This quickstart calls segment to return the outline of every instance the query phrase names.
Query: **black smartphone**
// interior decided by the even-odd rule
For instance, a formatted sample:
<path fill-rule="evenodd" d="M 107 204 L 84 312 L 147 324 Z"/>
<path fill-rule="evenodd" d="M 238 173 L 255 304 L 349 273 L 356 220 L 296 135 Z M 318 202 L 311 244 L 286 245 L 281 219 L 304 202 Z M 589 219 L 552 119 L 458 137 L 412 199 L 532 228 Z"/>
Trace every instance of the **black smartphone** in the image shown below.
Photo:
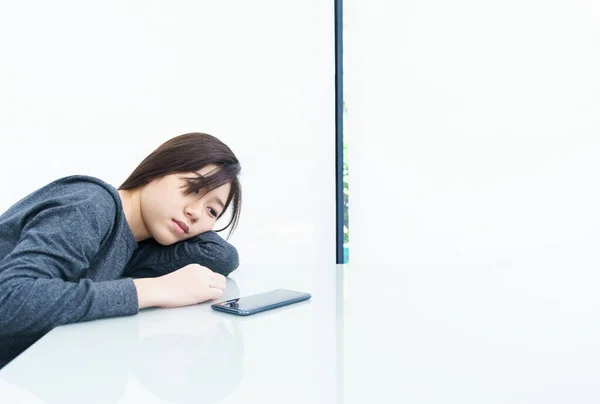
<path fill-rule="evenodd" d="M 307 300 L 311 298 L 311 294 L 285 289 L 277 289 L 268 292 L 232 299 L 218 303 L 212 304 L 211 307 L 215 310 L 243 316 L 247 316 L 253 314 Z"/>

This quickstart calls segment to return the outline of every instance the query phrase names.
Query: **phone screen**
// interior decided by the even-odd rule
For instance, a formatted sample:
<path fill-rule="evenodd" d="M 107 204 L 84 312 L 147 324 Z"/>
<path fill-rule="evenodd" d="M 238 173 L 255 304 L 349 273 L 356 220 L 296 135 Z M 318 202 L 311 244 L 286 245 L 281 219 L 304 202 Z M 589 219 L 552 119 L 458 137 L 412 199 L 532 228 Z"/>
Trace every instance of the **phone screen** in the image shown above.
<path fill-rule="evenodd" d="M 283 289 L 278 289 L 267 292 L 233 299 L 217 304 L 220 306 L 242 311 L 254 311 L 261 308 L 301 298 L 311 296 L 306 293 Z"/>

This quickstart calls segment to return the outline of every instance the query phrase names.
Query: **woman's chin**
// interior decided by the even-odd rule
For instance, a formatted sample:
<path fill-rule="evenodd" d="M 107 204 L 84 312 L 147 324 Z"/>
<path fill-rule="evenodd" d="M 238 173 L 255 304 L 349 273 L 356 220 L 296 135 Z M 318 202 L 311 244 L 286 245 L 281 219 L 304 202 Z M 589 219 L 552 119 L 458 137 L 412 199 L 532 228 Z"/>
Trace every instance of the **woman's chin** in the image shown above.
<path fill-rule="evenodd" d="M 165 233 L 156 232 L 158 233 L 152 237 L 160 244 L 164 246 L 172 245 L 181 240 L 181 238 L 174 234 L 170 233 L 164 234 Z"/>

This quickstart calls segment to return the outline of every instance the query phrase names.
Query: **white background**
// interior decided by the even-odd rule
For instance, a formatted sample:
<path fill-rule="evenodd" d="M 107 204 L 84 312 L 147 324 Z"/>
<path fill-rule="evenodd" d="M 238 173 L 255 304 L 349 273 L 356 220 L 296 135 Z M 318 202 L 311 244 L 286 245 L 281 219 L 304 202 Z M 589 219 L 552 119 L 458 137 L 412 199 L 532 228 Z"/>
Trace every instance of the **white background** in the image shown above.
<path fill-rule="evenodd" d="M 494 2 L 467 1 L 439 1 L 369 2 L 350 0 L 346 1 L 346 84 L 348 111 L 346 133 L 349 137 L 351 262 L 442 262 L 468 256 L 470 252 L 488 248 L 490 257 L 505 255 L 506 249 L 543 249 L 570 242 L 596 249 L 600 242 L 600 189 L 598 182 L 600 163 L 600 2 L 591 0 L 548 2 L 535 0 Z"/>
<path fill-rule="evenodd" d="M 379 402 L 433 403 L 598 403 L 600 317 L 600 208 L 600 3 L 592 0 L 559 1 L 513 0 L 499 2 L 422 0 L 395 2 L 346 0 L 346 82 L 347 87 L 350 187 L 350 261 L 346 315 L 345 397 L 348 403 Z"/>
<path fill-rule="evenodd" d="M 243 212 L 238 230 L 230 240 L 238 247 L 243 264 L 335 263 L 334 78 L 333 3 L 314 0 L 299 2 L 261 0 L 220 2 L 208 1 L 108 1 L 97 3 L 71 1 L 43 2 L 5 2 L 0 13 L 1 60 L 0 70 L 0 212 L 30 192 L 62 176 L 77 174 L 95 175 L 118 188 L 142 159 L 169 138 L 188 132 L 206 132 L 216 136 L 229 145 L 242 162 Z"/>

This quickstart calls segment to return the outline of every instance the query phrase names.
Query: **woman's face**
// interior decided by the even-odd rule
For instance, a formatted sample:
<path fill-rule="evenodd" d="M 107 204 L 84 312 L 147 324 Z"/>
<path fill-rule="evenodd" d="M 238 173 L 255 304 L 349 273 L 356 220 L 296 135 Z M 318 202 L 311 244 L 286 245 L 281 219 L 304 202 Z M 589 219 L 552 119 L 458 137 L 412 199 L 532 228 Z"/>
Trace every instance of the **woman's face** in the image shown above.
<path fill-rule="evenodd" d="M 151 236 L 162 245 L 169 245 L 195 236 L 213 229 L 216 221 L 223 211 L 224 205 L 228 198 L 231 187 L 229 183 L 213 190 L 203 196 L 194 193 L 187 195 L 183 195 L 187 184 L 185 178 L 194 177 L 198 174 L 205 176 L 218 167 L 214 165 L 209 165 L 195 173 L 182 173 L 172 174 L 153 181 L 141 189 L 140 202 L 142 219 Z"/>

